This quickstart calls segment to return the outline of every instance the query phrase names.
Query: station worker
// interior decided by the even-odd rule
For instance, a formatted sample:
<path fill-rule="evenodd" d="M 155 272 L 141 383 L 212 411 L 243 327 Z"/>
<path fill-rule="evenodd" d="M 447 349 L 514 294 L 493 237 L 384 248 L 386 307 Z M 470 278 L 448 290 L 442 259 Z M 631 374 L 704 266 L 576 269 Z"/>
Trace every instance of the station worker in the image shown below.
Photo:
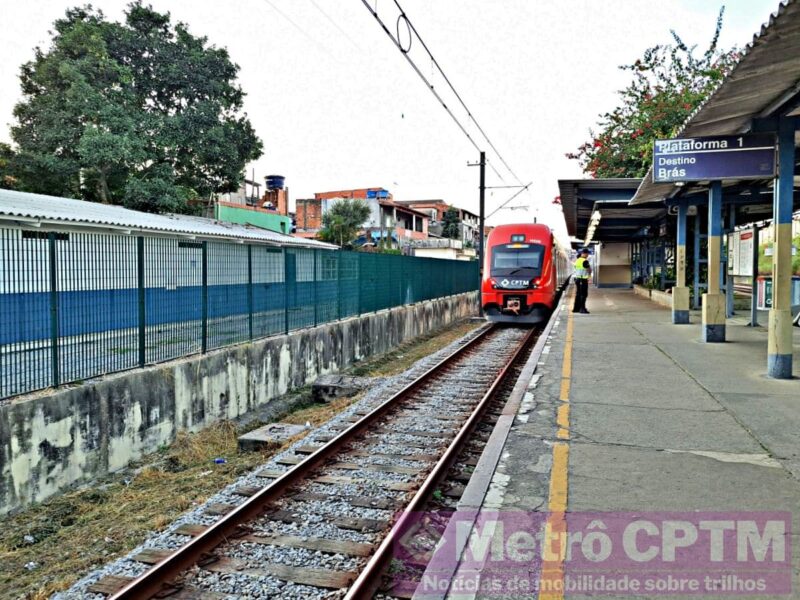
<path fill-rule="evenodd" d="M 574 276 L 576 288 L 576 295 L 572 313 L 579 312 L 585 314 L 590 314 L 586 307 L 586 302 L 588 295 L 588 284 L 591 273 L 591 265 L 588 259 L 590 251 L 586 248 L 582 248 L 579 252 L 578 258 L 574 262 Z"/>

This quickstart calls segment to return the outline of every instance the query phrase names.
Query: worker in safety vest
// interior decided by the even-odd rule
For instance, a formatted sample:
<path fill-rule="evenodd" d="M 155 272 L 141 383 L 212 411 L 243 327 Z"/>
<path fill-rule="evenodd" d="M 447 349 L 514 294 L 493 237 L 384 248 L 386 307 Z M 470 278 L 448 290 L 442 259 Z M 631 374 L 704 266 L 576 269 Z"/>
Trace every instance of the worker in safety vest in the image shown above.
<path fill-rule="evenodd" d="M 576 288 L 576 294 L 572 313 L 579 312 L 585 314 L 590 314 L 586 307 L 586 302 L 588 295 L 588 284 L 591 273 L 591 266 L 588 259 L 589 251 L 586 247 L 578 251 L 580 252 L 574 263 L 574 276 Z"/>

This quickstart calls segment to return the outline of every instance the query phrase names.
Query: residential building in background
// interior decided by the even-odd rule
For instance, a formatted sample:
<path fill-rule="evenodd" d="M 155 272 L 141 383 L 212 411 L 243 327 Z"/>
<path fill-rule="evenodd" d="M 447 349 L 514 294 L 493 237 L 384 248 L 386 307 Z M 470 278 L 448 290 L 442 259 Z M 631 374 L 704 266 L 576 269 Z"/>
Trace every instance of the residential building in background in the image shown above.
<path fill-rule="evenodd" d="M 245 178 L 237 191 L 224 194 L 219 194 L 216 198 L 228 204 L 247 206 L 258 206 L 261 199 L 261 184 L 252 179 Z"/>
<path fill-rule="evenodd" d="M 424 212 L 429 216 L 429 226 L 428 231 L 430 236 L 443 237 L 444 215 L 452 205 L 441 199 L 429 199 L 427 200 L 403 200 L 398 202 L 419 211 Z M 459 239 L 465 247 L 476 247 L 478 243 L 479 219 L 478 215 L 459 207 L 455 207 L 458 211 L 458 219 Z"/>
<path fill-rule="evenodd" d="M 289 191 L 285 186 L 285 177 L 277 175 L 270 175 L 265 178 L 266 191 L 261 195 L 261 184 L 256 182 L 254 177 L 250 179 L 245 178 L 241 187 L 234 193 L 220 195 L 214 204 L 213 211 L 213 218 L 219 221 L 244 225 L 248 225 L 288 235 L 292 233 L 294 228 L 293 221 L 288 211 Z"/>
<path fill-rule="evenodd" d="M 285 186 L 285 177 L 280 175 L 269 175 L 265 177 L 266 191 L 262 199 L 262 207 L 269 210 L 273 210 L 284 216 L 289 216 L 289 188 Z"/>
<path fill-rule="evenodd" d="M 254 206 L 246 206 L 232 203 L 217 201 L 215 205 L 213 218 L 222 222 L 247 225 L 288 235 L 292 233 L 292 219 L 288 216 L 279 214 L 277 211 L 264 209 Z"/>
<path fill-rule="evenodd" d="M 425 257 L 442 259 L 461 260 L 469 261 L 477 258 L 477 251 L 475 247 L 465 247 L 462 241 L 457 239 L 441 238 L 431 237 L 425 240 L 413 240 L 410 245 L 411 255 L 418 257 Z"/>
<path fill-rule="evenodd" d="M 315 237 L 323 226 L 323 217 L 337 202 L 346 199 L 361 199 L 370 207 L 370 215 L 363 224 L 361 234 L 357 242 L 361 245 L 383 243 L 393 248 L 409 247 L 411 240 L 427 240 L 429 215 L 427 213 L 394 201 L 390 192 L 382 187 L 320 192 L 312 199 L 297 199 L 295 217 L 297 228 L 297 235 L 303 237 Z"/>
<path fill-rule="evenodd" d="M 322 210 L 321 201 L 314 198 L 308 199 L 296 199 L 295 220 L 298 233 L 317 233 L 322 227 Z"/>

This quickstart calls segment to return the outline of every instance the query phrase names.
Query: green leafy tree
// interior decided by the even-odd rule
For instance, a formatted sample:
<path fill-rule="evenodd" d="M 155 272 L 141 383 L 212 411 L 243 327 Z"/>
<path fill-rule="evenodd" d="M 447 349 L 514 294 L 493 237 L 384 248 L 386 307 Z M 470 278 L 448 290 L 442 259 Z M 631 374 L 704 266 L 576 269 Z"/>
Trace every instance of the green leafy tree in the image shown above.
<path fill-rule="evenodd" d="M 138 1 L 129 5 L 123 23 L 107 21 L 102 13 L 88 6 L 67 10 L 65 18 L 56 20 L 50 49 L 35 48 L 35 58 L 21 67 L 22 100 L 14 109 L 17 122 L 11 132 L 18 149 L 14 170 L 21 189 L 117 204 L 154 212 L 188 212 L 190 199 L 237 190 L 246 164 L 262 155 L 262 145 L 242 108 L 244 93 L 236 81 L 238 66 L 232 63 L 226 50 L 209 45 L 206 37 L 194 37 L 183 23 L 172 25 L 169 13 L 161 14 Z"/>
<path fill-rule="evenodd" d="M 16 159 L 16 154 L 11 146 L 4 143 L 0 143 L 0 187 L 8 189 L 16 189 L 18 180 L 17 180 L 15 167 Z"/>
<path fill-rule="evenodd" d="M 442 234 L 443 237 L 453 239 L 457 239 L 460 237 L 459 228 L 459 210 L 453 206 L 449 206 L 443 215 Z"/>
<path fill-rule="evenodd" d="M 671 31 L 673 44 L 658 45 L 646 50 L 642 58 L 619 68 L 632 72 L 633 80 L 620 94 L 621 105 L 600 116 L 599 131 L 590 131 L 591 139 L 580 146 L 577 151 L 565 156 L 579 161 L 584 172 L 593 177 L 643 177 L 651 165 L 653 140 L 673 137 L 687 119 L 718 85 L 734 66 L 740 55 L 738 49 L 720 50 L 718 44 L 725 7 L 719 13 L 714 34 L 706 50 L 699 56 L 695 56 L 696 46 L 687 46 L 675 31 Z"/>
<path fill-rule="evenodd" d="M 342 199 L 335 203 L 323 216 L 323 227 L 320 231 L 319 236 L 322 240 L 337 244 L 343 247 L 350 244 L 355 238 L 370 214 L 370 208 L 364 200 L 358 199 Z"/>

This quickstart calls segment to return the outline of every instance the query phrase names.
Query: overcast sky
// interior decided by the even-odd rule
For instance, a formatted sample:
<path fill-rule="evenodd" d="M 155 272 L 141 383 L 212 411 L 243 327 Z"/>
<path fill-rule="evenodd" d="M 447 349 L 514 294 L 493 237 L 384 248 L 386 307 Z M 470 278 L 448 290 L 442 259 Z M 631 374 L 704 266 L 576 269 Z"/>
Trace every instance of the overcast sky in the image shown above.
<path fill-rule="evenodd" d="M 212 44 L 226 47 L 240 68 L 240 81 L 247 94 L 245 107 L 264 145 L 264 156 L 252 166 L 258 179 L 272 173 L 285 175 L 293 199 L 320 191 L 375 186 L 387 187 L 397 199 L 439 198 L 477 212 L 478 169 L 465 166 L 479 158 L 475 149 L 430 93 L 359 0 L 152 0 L 153 7 L 187 23 L 194 34 L 207 36 Z M 541 217 L 563 231 L 561 213 L 551 202 L 558 193 L 557 179 L 582 177 L 578 164 L 564 157 L 586 139 L 599 114 L 616 106 L 615 92 L 630 78 L 617 65 L 632 62 L 649 46 L 670 41 L 669 29 L 674 28 L 688 43 L 703 46 L 709 42 L 721 2 L 711 0 L 401 0 L 401 5 L 486 133 L 521 180 L 533 183 L 530 190 L 511 204 L 531 206 L 531 210 L 501 210 L 490 223 L 531 220 L 538 205 Z M 31 58 L 34 45 L 48 46 L 52 22 L 74 3 L 55 0 L 0 0 L 0 140 L 8 141 L 13 106 L 19 99 L 18 66 Z M 721 44 L 744 46 L 777 6 L 777 0 L 728 0 Z M 417 42 L 409 54 L 444 95 L 447 89 Z M 368 0 L 393 30 L 398 12 L 392 0 Z M 472 126 L 468 129 L 508 184 L 516 183 Z M 92 1 L 112 19 L 120 19 L 127 2 L 118 0 Z M 514 190 L 494 190 L 487 193 L 487 214 L 509 197 Z M 462 123 L 468 124 L 466 114 L 449 93 L 444 98 Z M 487 185 L 504 185 L 492 171 L 487 170 Z"/>

